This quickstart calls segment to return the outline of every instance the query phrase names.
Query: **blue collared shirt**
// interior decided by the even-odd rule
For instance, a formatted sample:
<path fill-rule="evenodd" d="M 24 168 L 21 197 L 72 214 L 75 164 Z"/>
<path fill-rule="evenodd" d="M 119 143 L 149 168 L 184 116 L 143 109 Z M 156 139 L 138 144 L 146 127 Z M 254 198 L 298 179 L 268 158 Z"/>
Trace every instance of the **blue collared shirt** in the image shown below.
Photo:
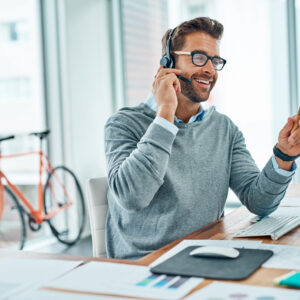
<path fill-rule="evenodd" d="M 156 123 L 167 129 L 173 133 L 175 136 L 177 133 L 178 129 L 175 125 L 163 118 L 157 116 L 154 121 Z M 197 122 L 202 120 L 205 114 L 205 110 L 200 106 L 198 113 L 190 118 L 188 122 L 189 123 Z M 146 101 L 146 105 L 151 109 L 156 112 L 157 110 L 157 104 L 155 100 L 154 95 L 150 93 Z M 178 123 L 184 123 L 183 121 L 174 116 L 174 121 Z"/>
<path fill-rule="evenodd" d="M 163 127 L 171 132 L 175 135 L 177 134 L 178 130 L 178 128 L 173 124 L 165 119 L 158 116 L 154 119 L 155 123 Z M 272 161 L 273 167 L 277 173 L 278 173 L 284 176 L 289 176 L 293 175 L 297 167 L 296 163 L 294 161 L 290 171 L 285 171 L 287 170 L 280 169 L 274 155 L 272 157 Z M 204 118 L 205 112 L 201 105 L 200 106 L 199 110 L 197 114 L 192 116 L 189 120 L 188 123 L 199 122 Z M 153 94 L 151 93 L 150 93 L 146 101 L 146 105 L 155 112 L 157 111 L 157 105 Z M 174 116 L 174 121 L 178 123 L 184 123 L 183 121 Z"/>

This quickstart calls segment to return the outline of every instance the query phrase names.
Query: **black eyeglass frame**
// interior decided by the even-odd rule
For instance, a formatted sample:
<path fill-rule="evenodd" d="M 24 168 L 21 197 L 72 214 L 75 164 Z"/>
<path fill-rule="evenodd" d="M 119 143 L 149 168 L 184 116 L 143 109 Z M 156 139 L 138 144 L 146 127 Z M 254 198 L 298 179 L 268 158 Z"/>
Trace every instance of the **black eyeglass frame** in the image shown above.
<path fill-rule="evenodd" d="M 195 51 L 190 52 L 182 51 L 174 51 L 170 52 L 173 53 L 177 55 L 190 55 L 192 58 L 192 63 L 197 66 L 201 67 L 205 66 L 208 61 L 208 60 L 212 60 L 211 61 L 213 65 L 215 70 L 217 71 L 221 71 L 224 67 L 227 61 L 224 59 L 218 56 L 216 56 L 212 57 L 207 55 L 206 53 L 197 50 Z M 205 56 L 206 57 L 206 61 L 202 64 L 201 65 L 194 63 L 194 55 L 196 54 L 200 54 Z M 216 69 L 213 63 L 213 59 L 214 59 L 216 58 L 223 61 L 223 65 L 222 65 L 221 69 Z"/>

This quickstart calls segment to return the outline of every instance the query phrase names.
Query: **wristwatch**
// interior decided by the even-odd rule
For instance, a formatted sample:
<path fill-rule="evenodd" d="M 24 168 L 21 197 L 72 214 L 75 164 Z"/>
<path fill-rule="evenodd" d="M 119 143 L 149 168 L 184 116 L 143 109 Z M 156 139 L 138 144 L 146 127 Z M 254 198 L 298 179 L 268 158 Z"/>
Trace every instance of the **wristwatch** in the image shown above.
<path fill-rule="evenodd" d="M 300 158 L 300 154 L 296 156 L 290 156 L 284 153 L 278 148 L 277 149 L 277 144 L 276 144 L 273 149 L 273 152 L 275 156 L 284 161 L 295 161 L 299 156 Z"/>

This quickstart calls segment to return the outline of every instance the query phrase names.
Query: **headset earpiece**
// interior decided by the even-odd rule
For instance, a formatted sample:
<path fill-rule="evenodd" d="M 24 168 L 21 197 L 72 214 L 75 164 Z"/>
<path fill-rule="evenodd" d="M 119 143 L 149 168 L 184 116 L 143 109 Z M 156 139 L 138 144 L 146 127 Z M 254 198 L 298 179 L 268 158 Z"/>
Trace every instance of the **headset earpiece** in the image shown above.
<path fill-rule="evenodd" d="M 175 28 L 171 30 L 168 36 L 168 38 L 166 44 L 166 49 L 165 53 L 162 57 L 160 61 L 160 65 L 161 65 L 165 68 L 173 68 L 175 65 L 175 61 L 173 56 L 171 55 L 170 50 L 171 41 L 172 35 L 174 31 L 177 28 Z"/>
<path fill-rule="evenodd" d="M 175 64 L 174 63 L 174 59 L 170 54 L 170 57 L 168 57 L 165 55 L 161 58 L 160 62 L 160 66 L 161 65 L 165 68 L 173 68 Z"/>
<path fill-rule="evenodd" d="M 160 61 L 160 65 L 161 65 L 165 68 L 169 68 L 170 60 L 165 54 L 161 59 Z"/>

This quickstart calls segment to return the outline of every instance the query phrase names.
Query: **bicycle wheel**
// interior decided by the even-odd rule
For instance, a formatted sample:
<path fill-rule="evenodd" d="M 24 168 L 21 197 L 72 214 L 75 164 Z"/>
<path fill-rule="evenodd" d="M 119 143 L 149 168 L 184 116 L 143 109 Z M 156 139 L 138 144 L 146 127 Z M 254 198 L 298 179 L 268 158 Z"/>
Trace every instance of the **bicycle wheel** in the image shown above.
<path fill-rule="evenodd" d="M 83 194 L 79 183 L 73 172 L 69 169 L 63 166 L 55 167 L 54 171 L 48 175 L 44 191 L 44 209 L 46 214 L 59 208 L 68 203 L 73 203 L 70 206 L 62 210 L 51 218 L 48 221 L 50 228 L 55 237 L 62 243 L 69 245 L 73 245 L 79 240 L 85 224 L 85 207 Z"/>
<path fill-rule="evenodd" d="M 13 249 L 17 250 L 18 249 L 23 249 L 25 243 L 26 237 L 26 230 L 24 218 L 23 211 L 16 196 L 9 187 L 5 186 L 4 193 L 4 208 L 3 213 L 0 220 L 0 248 Z"/>

